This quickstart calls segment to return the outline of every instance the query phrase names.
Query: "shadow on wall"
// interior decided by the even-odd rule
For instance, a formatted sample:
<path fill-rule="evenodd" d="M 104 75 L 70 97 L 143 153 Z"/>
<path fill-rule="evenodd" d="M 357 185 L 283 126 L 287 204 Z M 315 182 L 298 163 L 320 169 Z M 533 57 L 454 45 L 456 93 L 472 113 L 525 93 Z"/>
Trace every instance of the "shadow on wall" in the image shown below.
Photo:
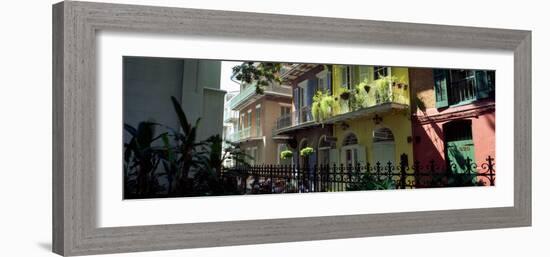
<path fill-rule="evenodd" d="M 442 128 L 438 124 L 434 122 L 430 122 L 429 124 L 423 125 L 418 122 L 413 120 L 413 136 L 414 134 L 413 148 L 414 160 L 419 162 L 424 165 L 426 165 L 433 160 L 435 165 L 443 168 L 446 164 L 444 157 L 444 134 Z M 438 146 L 442 148 L 440 150 Z"/>

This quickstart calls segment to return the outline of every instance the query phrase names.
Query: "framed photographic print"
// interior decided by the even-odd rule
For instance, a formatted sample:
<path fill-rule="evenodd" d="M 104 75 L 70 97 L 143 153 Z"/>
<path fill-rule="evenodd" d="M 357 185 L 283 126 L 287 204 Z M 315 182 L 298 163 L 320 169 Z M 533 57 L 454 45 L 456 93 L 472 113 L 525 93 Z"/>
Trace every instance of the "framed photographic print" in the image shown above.
<path fill-rule="evenodd" d="M 53 103 L 54 148 L 53 169 L 53 251 L 63 256 L 297 241 L 510 227 L 531 226 L 531 31 L 527 31 L 220 11 L 67 1 L 53 5 Z"/>

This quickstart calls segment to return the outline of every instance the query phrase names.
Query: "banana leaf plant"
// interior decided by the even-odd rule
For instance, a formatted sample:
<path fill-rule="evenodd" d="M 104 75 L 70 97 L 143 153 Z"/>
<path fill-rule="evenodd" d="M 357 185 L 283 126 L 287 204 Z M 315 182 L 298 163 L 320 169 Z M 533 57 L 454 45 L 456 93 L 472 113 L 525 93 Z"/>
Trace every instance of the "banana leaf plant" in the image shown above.
<path fill-rule="evenodd" d="M 128 124 L 124 124 L 124 130 L 129 133 L 132 137 L 129 142 L 124 144 L 125 192 L 126 195 L 134 194 L 140 196 L 147 196 L 155 194 L 162 189 L 158 182 L 158 177 L 164 174 L 156 173 L 160 160 L 158 156 L 157 150 L 151 145 L 156 141 L 163 136 L 154 137 L 156 124 L 151 122 L 140 122 L 136 128 Z"/>
<path fill-rule="evenodd" d="M 201 170 L 201 153 L 197 147 L 205 145 L 206 142 L 198 141 L 197 130 L 200 122 L 200 118 L 197 119 L 194 124 L 189 123 L 187 118 L 178 100 L 172 96 L 171 98 L 174 109 L 177 115 L 180 127 L 178 131 L 173 131 L 173 136 L 175 143 L 174 152 L 178 155 L 177 163 L 178 169 L 175 173 L 176 186 L 180 194 L 187 194 L 193 191 L 193 186 L 189 176 L 192 169 Z"/>
<path fill-rule="evenodd" d="M 166 133 L 162 135 L 163 147 L 161 151 L 161 158 L 164 170 L 165 170 L 168 183 L 167 188 L 168 195 L 173 194 L 174 190 L 174 180 L 177 173 L 178 169 L 177 155 L 175 147 L 170 144 L 169 136 Z"/>
<path fill-rule="evenodd" d="M 203 162 L 203 169 L 197 173 L 194 179 L 195 185 L 199 187 L 195 190 L 204 194 L 238 194 L 240 189 L 236 187 L 237 183 L 235 179 L 242 176 L 244 174 L 238 174 L 233 170 L 229 170 L 223 171 L 223 165 L 226 160 L 233 160 L 238 165 L 248 165 L 246 160 L 251 157 L 246 154 L 239 148 L 237 144 L 228 141 L 224 141 L 220 135 L 214 135 L 205 140 L 206 144 L 203 148 L 206 155 L 201 155 Z"/>

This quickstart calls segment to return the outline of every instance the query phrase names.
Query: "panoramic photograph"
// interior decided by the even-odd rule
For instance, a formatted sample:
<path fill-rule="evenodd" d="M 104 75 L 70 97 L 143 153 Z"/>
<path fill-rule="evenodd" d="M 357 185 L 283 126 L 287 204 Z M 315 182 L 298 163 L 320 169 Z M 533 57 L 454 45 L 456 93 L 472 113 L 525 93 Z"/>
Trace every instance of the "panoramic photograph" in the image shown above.
<path fill-rule="evenodd" d="M 495 134 L 495 70 L 487 70 L 334 64 L 290 63 L 238 60 L 185 59 L 125 56 L 123 60 L 123 165 L 124 199 L 330 192 L 492 186 L 496 185 Z"/>

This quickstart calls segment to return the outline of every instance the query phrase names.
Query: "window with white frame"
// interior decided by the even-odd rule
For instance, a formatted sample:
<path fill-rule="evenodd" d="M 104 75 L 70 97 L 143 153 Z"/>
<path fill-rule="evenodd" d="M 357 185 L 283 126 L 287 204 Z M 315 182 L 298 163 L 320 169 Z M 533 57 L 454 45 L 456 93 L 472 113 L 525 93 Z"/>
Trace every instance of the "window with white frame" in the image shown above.
<path fill-rule="evenodd" d="M 251 127 L 252 121 L 252 112 L 253 111 L 249 110 L 247 112 L 247 126 L 245 127 L 249 128 Z"/>
<path fill-rule="evenodd" d="M 343 157 L 343 164 L 347 166 L 355 165 L 359 160 L 359 149 L 358 140 L 355 134 L 351 133 L 344 138 L 342 145 Z"/>
<path fill-rule="evenodd" d="M 318 80 L 318 89 L 324 91 L 330 91 L 330 80 L 329 75 L 330 73 L 326 70 L 322 70 L 324 71 L 319 72 L 316 76 Z"/>
<path fill-rule="evenodd" d="M 369 79 L 369 71 L 368 66 L 359 66 L 359 76 L 360 82 L 362 82 Z"/>
<path fill-rule="evenodd" d="M 290 115 L 291 111 L 291 107 L 289 106 L 280 106 L 280 117 L 285 117 Z"/>
<path fill-rule="evenodd" d="M 374 66 L 374 80 L 376 80 L 383 77 L 391 75 L 390 74 L 390 68 L 386 66 Z"/>
<path fill-rule="evenodd" d="M 239 126 L 240 130 L 244 129 L 245 127 L 245 117 L 244 119 L 245 114 L 243 113 L 241 113 L 240 116 L 239 122 Z"/>
<path fill-rule="evenodd" d="M 250 148 L 246 148 L 245 152 L 247 155 L 246 161 L 247 159 L 248 161 L 246 162 L 250 165 L 254 165 L 257 164 L 258 160 L 258 151 L 257 153 L 258 148 L 256 147 L 248 147 Z"/>
<path fill-rule="evenodd" d="M 255 116 L 256 136 L 260 136 L 261 134 L 261 105 L 257 105 L 256 107 Z"/>
<path fill-rule="evenodd" d="M 341 73 L 342 87 L 350 89 L 353 82 L 353 68 L 352 66 L 344 65 L 346 66 L 341 66 Z"/>

